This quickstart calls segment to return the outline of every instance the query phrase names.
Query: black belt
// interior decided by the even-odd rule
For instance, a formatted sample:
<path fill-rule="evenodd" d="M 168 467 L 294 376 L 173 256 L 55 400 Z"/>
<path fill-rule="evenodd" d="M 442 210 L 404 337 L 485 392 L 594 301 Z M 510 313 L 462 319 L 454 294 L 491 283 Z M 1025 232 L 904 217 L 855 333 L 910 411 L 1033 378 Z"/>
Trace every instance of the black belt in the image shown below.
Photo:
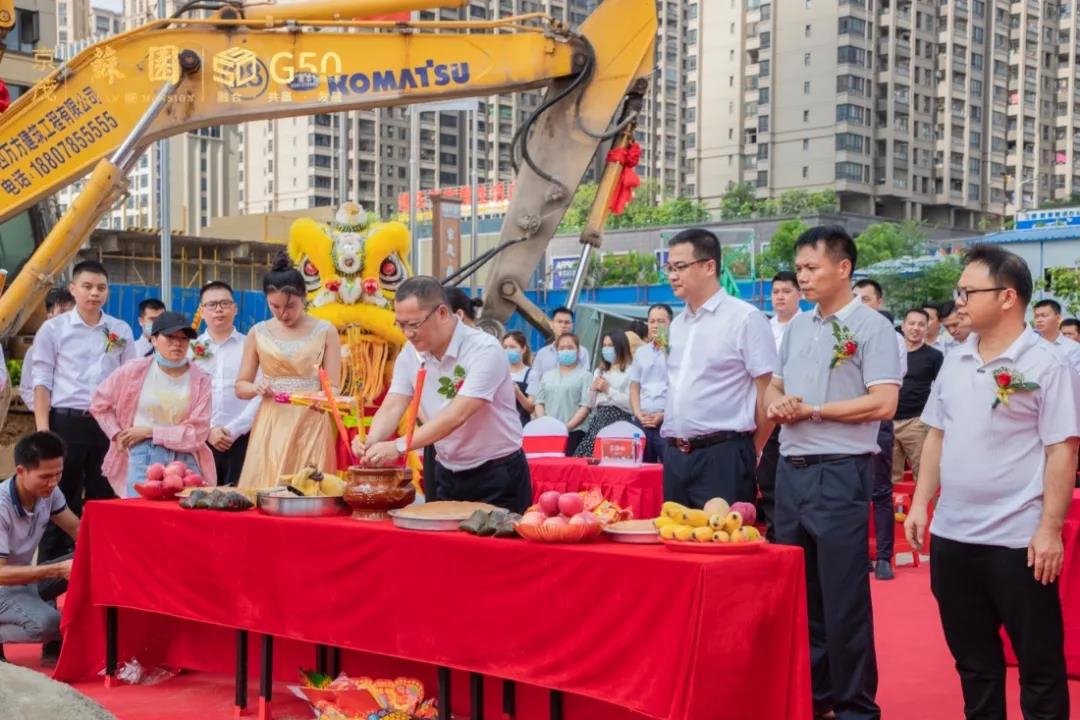
<path fill-rule="evenodd" d="M 721 431 L 693 438 L 667 438 L 668 445 L 677 448 L 684 453 L 689 453 L 694 450 L 718 444 L 732 440 L 751 437 L 752 433 L 747 432 L 725 431 Z"/>
<path fill-rule="evenodd" d="M 50 411 L 62 416 L 79 417 L 91 417 L 89 410 L 82 410 L 73 408 L 57 407 L 52 407 Z"/>
<path fill-rule="evenodd" d="M 863 454 L 822 454 L 818 455 L 783 456 L 783 460 L 789 463 L 793 467 L 802 469 L 814 465 L 832 463 L 856 458 L 867 457 Z"/>

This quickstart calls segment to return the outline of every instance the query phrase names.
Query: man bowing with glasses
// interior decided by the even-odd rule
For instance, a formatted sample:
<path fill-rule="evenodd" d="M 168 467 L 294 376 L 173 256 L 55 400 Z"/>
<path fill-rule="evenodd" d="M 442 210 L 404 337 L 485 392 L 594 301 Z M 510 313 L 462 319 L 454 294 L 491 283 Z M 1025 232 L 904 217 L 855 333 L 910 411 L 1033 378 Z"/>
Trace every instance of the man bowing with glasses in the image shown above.
<path fill-rule="evenodd" d="M 766 421 L 764 398 L 776 361 L 776 347 L 767 317 L 753 306 L 726 293 L 720 286 L 721 250 L 717 236 L 704 229 L 685 229 L 670 240 L 667 270 L 674 294 L 686 302 L 686 308 L 670 325 L 667 365 L 669 384 L 661 433 L 669 445 L 664 454 L 664 498 L 698 509 L 715 496 L 731 502 L 756 500 L 755 468 L 757 454 L 771 433 L 773 423 Z"/>
<path fill-rule="evenodd" d="M 522 428 L 516 407 L 514 388 L 504 350 L 497 339 L 479 330 L 465 326 L 450 309 L 445 289 L 433 276 L 415 276 L 405 281 L 397 290 L 394 308 L 396 322 L 409 340 L 395 360 L 390 390 L 373 419 L 368 439 L 362 444 L 355 439 L 352 446 L 364 465 L 389 465 L 400 459 L 406 452 L 434 444 L 436 451 L 436 500 L 482 501 L 520 513 L 531 503 L 531 485 L 528 465 L 522 447 Z M 391 440 L 416 390 L 416 374 L 422 362 L 426 372 L 419 409 L 428 420 L 413 435 L 411 446 L 404 437 Z"/>

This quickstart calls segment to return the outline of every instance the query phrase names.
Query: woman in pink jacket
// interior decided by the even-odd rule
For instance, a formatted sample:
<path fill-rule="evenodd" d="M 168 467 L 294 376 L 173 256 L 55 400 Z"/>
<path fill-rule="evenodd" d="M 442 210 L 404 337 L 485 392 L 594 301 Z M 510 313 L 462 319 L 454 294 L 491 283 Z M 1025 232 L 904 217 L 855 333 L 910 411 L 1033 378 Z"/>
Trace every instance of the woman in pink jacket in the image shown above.
<path fill-rule="evenodd" d="M 184 315 L 172 312 L 166 312 L 156 318 L 151 329 L 152 356 L 129 361 L 114 372 L 95 390 L 89 410 L 111 442 L 101 470 L 119 497 L 135 497 L 133 485 L 145 481 L 147 469 L 153 464 L 180 461 L 200 473 L 208 485 L 216 484 L 215 466 L 207 441 L 210 428 L 211 406 L 211 377 L 188 360 L 189 342 L 197 336 Z"/>

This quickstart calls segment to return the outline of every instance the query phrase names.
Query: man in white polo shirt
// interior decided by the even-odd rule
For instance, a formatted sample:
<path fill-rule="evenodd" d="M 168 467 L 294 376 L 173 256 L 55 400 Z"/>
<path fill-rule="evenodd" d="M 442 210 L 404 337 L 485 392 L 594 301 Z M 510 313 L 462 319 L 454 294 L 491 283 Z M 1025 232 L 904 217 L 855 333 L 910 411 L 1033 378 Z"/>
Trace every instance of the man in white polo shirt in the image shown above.
<path fill-rule="evenodd" d="M 405 281 L 397 291 L 394 310 L 397 323 L 409 340 L 395 360 L 390 390 L 373 419 L 370 435 L 363 445 L 354 440 L 354 449 L 366 465 L 394 464 L 405 452 L 434 444 L 436 451 L 436 499 L 440 500 L 481 501 L 521 513 L 532 502 L 529 469 L 522 448 L 522 429 L 515 402 L 514 387 L 506 357 L 500 342 L 483 331 L 467 327 L 450 309 L 445 289 L 433 276 L 415 276 Z M 416 375 L 422 361 L 426 371 L 419 412 L 428 420 L 416 430 L 409 448 L 405 438 L 391 440 L 414 394 Z"/>
<path fill-rule="evenodd" d="M 1060 304 L 1056 300 L 1044 299 L 1035 303 L 1033 312 L 1034 328 L 1041 338 L 1054 347 L 1069 363 L 1074 370 L 1080 371 L 1080 345 L 1067 337 L 1061 330 L 1062 317 Z"/>
<path fill-rule="evenodd" d="M 796 266 L 800 287 L 807 299 L 818 304 L 814 311 L 799 314 L 792 320 L 783 341 L 777 371 L 768 392 L 770 417 L 783 424 L 780 437 L 781 461 L 776 475 L 776 541 L 803 548 L 806 568 L 813 700 L 815 716 L 854 720 L 878 720 L 882 714 L 876 703 L 877 673 L 869 579 L 866 569 L 873 456 L 877 451 L 878 422 L 894 416 L 901 376 L 892 323 L 852 294 L 849 278 L 857 260 L 856 244 L 841 226 L 821 226 L 808 230 L 796 240 Z"/>
<path fill-rule="evenodd" d="M 1026 307 L 1032 296 L 1032 277 L 1023 259 L 994 245 L 979 245 L 968 252 L 955 295 L 958 310 L 973 330 L 965 343 L 948 353 L 921 418 L 931 428 L 924 444 L 919 481 L 904 529 L 913 547 L 922 548 L 927 526 L 927 505 L 941 488 L 932 526 L 931 587 L 938 602 L 943 629 L 961 679 L 967 718 L 1005 718 L 1005 664 L 999 630 L 1003 625 L 1019 658 L 1020 702 L 1024 718 L 1059 719 L 1070 718 L 1063 640 L 1063 622 L 1057 581 L 1063 563 L 1062 527 L 1073 489 L 1080 438 L 1080 383 L 1065 359 L 1025 324 Z"/>
<path fill-rule="evenodd" d="M 705 229 L 685 229 L 669 241 L 667 272 L 675 295 L 686 301 L 686 309 L 671 323 L 667 364 L 669 383 L 662 433 L 668 443 L 664 457 L 664 499 L 700 509 L 712 497 L 721 497 L 731 502 L 756 500 L 755 469 L 757 452 L 764 444 L 773 426 L 765 420 L 764 394 L 776 362 L 775 344 L 765 314 L 751 305 L 726 293 L 720 286 L 721 254 L 719 239 Z"/>
<path fill-rule="evenodd" d="M 648 336 L 645 342 L 636 350 L 630 370 L 630 402 L 633 414 L 645 433 L 646 445 L 643 460 L 649 463 L 662 462 L 666 442 L 659 433 L 663 422 L 668 380 L 667 372 L 668 330 L 674 314 L 671 307 L 662 303 L 651 305 L 647 314 Z"/>

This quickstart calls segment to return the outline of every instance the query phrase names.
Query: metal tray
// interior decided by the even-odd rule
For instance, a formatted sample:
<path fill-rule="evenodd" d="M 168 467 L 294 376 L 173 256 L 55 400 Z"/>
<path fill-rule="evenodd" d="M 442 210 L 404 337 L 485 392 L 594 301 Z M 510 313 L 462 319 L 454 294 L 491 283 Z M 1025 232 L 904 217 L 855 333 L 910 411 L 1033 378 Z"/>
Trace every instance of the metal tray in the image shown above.
<path fill-rule="evenodd" d="M 424 517 L 407 516 L 401 515 L 399 510 L 390 510 L 388 513 L 394 525 L 400 528 L 413 530 L 443 532 L 459 530 L 459 524 L 468 518 Z"/>
<path fill-rule="evenodd" d="M 271 493 L 280 491 L 278 489 L 259 492 L 257 498 L 257 506 L 260 511 L 270 515 L 289 517 L 324 517 L 341 516 L 350 514 L 351 510 L 341 497 L 333 497 L 321 496 L 315 497 L 299 496 L 283 497 L 273 496 Z"/>
<path fill-rule="evenodd" d="M 605 527 L 602 529 L 608 539 L 614 542 L 632 544 L 660 544 L 662 540 L 657 532 L 639 531 L 632 531 L 622 530 Z"/>

